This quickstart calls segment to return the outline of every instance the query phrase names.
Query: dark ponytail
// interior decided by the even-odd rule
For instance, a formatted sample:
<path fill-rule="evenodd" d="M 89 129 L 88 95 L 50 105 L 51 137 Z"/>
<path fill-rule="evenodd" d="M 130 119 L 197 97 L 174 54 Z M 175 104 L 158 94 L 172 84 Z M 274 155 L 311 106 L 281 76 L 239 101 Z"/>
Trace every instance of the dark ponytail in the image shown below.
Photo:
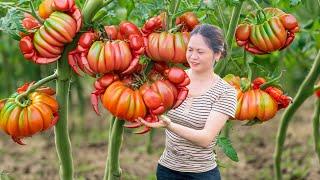
<path fill-rule="evenodd" d="M 227 54 L 227 45 L 224 39 L 223 33 L 221 29 L 219 27 L 208 24 L 202 24 L 197 26 L 192 30 L 191 35 L 192 36 L 198 34 L 202 35 L 204 38 L 205 43 L 206 43 L 211 50 L 215 53 L 221 52 L 221 58 L 224 58 Z"/>

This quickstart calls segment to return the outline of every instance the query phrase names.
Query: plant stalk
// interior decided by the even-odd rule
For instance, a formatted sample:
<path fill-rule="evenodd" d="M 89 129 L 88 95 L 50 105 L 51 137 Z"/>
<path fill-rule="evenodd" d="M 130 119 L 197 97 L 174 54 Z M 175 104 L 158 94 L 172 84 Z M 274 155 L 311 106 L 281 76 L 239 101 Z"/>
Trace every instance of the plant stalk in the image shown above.
<path fill-rule="evenodd" d="M 225 68 L 228 63 L 231 56 L 232 46 L 232 42 L 234 38 L 234 36 L 235 30 L 239 20 L 242 7 L 243 3 L 243 1 L 239 1 L 241 2 L 236 6 L 233 9 L 231 20 L 229 24 L 228 30 L 226 38 L 227 48 L 228 51 L 227 56 L 226 58 L 219 61 L 215 67 L 215 71 L 218 75 L 223 76 L 224 76 L 224 72 Z"/>
<path fill-rule="evenodd" d="M 120 180 L 121 175 L 122 173 L 121 171 L 119 158 L 120 150 L 122 142 L 123 136 L 124 127 L 123 126 L 125 122 L 124 120 L 119 120 L 121 119 L 116 118 L 112 128 L 111 141 L 109 142 L 110 146 L 109 145 L 110 150 L 108 156 L 109 160 L 108 165 L 109 166 L 108 171 L 108 176 L 107 180 Z"/>
<path fill-rule="evenodd" d="M 320 98 L 317 98 L 315 102 L 315 105 L 313 119 L 313 133 L 315 146 L 315 150 L 320 164 L 320 131 L 319 126 L 320 122 L 319 124 L 320 118 Z"/>
<path fill-rule="evenodd" d="M 282 179 L 281 168 L 281 158 L 282 154 L 288 126 L 290 121 L 291 121 L 293 116 L 297 110 L 303 103 L 305 100 L 313 94 L 313 87 L 319 75 L 320 69 L 320 50 L 319 50 L 311 69 L 299 88 L 298 92 L 297 93 L 293 100 L 292 104 L 288 106 L 281 118 L 280 126 L 277 133 L 276 145 L 274 153 L 274 171 L 276 179 L 276 180 L 280 180 Z"/>

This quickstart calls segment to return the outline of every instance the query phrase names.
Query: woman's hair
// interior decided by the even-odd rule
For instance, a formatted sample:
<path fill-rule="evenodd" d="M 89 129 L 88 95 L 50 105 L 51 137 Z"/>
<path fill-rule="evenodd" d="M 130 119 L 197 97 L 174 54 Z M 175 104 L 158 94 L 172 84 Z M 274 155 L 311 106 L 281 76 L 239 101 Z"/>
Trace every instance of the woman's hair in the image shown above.
<path fill-rule="evenodd" d="M 221 56 L 222 58 L 226 56 L 227 54 L 226 49 L 227 51 L 227 46 L 224 40 L 223 33 L 221 29 L 219 27 L 208 24 L 202 24 L 197 26 L 192 30 L 191 35 L 192 36 L 198 34 L 202 35 L 204 39 L 205 42 L 211 50 L 215 53 L 221 52 Z"/>

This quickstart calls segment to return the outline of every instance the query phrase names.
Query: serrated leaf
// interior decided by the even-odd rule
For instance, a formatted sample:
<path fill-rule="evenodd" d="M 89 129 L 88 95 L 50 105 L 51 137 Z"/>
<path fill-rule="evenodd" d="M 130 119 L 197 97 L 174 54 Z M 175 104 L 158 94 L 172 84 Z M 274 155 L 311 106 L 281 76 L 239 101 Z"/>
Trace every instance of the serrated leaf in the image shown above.
<path fill-rule="evenodd" d="M 217 144 L 221 149 L 222 147 L 222 149 L 226 156 L 227 156 L 232 160 L 236 162 L 240 161 L 239 160 L 237 153 L 233 147 L 231 143 L 230 139 L 226 138 L 228 137 L 221 136 L 219 135 L 217 139 Z"/>
<path fill-rule="evenodd" d="M 23 32 L 25 33 L 27 32 L 24 28 L 21 23 L 21 19 L 23 18 L 22 13 L 16 9 L 12 8 L 13 9 L 9 9 L 5 17 L 0 18 L 0 30 L 5 32 L 9 34 L 15 39 L 17 39 L 19 35 L 18 36 L 19 32 Z"/>

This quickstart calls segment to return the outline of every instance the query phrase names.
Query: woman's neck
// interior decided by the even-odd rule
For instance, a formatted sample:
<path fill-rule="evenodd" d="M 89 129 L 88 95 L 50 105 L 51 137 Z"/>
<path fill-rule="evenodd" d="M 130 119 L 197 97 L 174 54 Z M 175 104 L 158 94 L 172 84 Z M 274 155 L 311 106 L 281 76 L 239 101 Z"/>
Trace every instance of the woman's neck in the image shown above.
<path fill-rule="evenodd" d="M 193 79 L 198 82 L 201 81 L 207 81 L 209 80 L 207 79 L 212 80 L 215 78 L 215 74 L 213 70 L 213 69 L 209 71 L 199 72 L 192 71 L 192 69 L 190 69 L 189 74 L 192 77 L 190 77 L 193 81 Z"/>

